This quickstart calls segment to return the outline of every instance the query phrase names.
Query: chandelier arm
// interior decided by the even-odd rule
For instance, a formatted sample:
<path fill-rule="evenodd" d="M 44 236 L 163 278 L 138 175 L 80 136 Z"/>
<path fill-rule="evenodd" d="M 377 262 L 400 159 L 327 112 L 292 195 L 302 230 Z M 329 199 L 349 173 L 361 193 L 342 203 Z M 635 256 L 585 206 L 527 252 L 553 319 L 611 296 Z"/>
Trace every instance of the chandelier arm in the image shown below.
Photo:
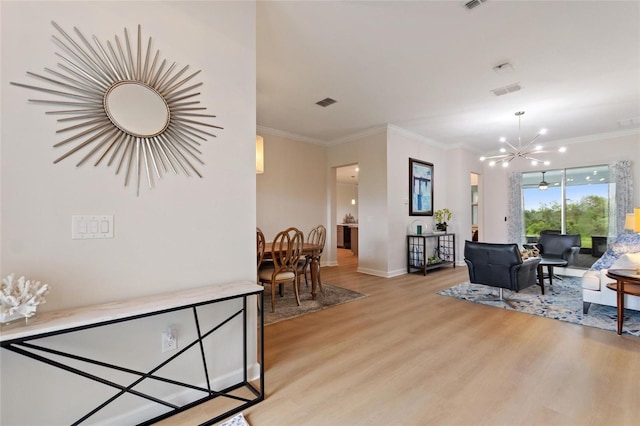
<path fill-rule="evenodd" d="M 541 136 L 541 133 L 538 133 L 534 138 L 525 145 L 522 149 L 525 150 L 527 148 Z"/>
<path fill-rule="evenodd" d="M 494 159 L 498 160 L 503 159 L 507 157 L 514 155 L 512 154 L 499 154 L 501 155 L 487 156 L 483 157 L 487 160 Z"/>
<path fill-rule="evenodd" d="M 519 151 L 521 149 L 516 148 L 516 147 L 506 140 L 503 142 L 505 143 L 515 151 Z"/>
<path fill-rule="evenodd" d="M 523 159 L 524 158 L 531 161 L 535 161 L 540 163 L 544 163 L 544 160 L 541 160 L 537 158 L 529 156 L 530 155 L 523 155 Z"/>

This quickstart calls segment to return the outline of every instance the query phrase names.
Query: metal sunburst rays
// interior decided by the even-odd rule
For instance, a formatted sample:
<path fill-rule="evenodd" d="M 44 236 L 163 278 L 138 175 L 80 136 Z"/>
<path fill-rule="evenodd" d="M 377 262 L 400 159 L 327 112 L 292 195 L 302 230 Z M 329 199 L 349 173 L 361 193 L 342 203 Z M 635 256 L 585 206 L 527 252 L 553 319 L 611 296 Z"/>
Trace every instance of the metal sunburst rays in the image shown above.
<path fill-rule="evenodd" d="M 30 102 L 56 107 L 45 114 L 66 116 L 57 120 L 63 127 L 55 133 L 71 135 L 53 146 L 58 147 L 65 145 L 72 147 L 54 161 L 55 164 L 81 150 L 85 154 L 75 166 L 79 166 L 94 157 L 96 167 L 105 160 L 107 166 L 116 165 L 116 174 L 125 169 L 125 187 L 135 174 L 138 195 L 145 174 L 149 189 L 153 187 L 154 179 L 160 179 L 164 173 L 169 173 L 202 176 L 193 163 L 204 165 L 199 147 L 206 136 L 217 137 L 205 128 L 224 129 L 201 120 L 217 116 L 196 112 L 206 110 L 195 98 L 202 93 L 196 91 L 203 83 L 186 84 L 199 74 L 200 70 L 183 77 L 189 66 L 175 72 L 176 62 L 167 68 L 165 59 L 159 64 L 159 50 L 155 51 L 152 59 L 151 36 L 144 50 L 142 43 L 141 25 L 138 26 L 136 51 L 132 50 L 128 32 L 124 28 L 124 43 L 115 35 L 115 47 L 107 40 L 106 47 L 93 35 L 93 46 L 76 27 L 73 28 L 81 43 L 77 43 L 56 22 L 51 23 L 63 38 L 53 37 L 54 43 L 64 50 L 64 54 L 55 53 L 62 60 L 57 64 L 61 72 L 45 68 L 46 72 L 53 77 L 26 72 L 30 76 L 46 82 L 59 90 L 13 82 L 17 86 L 42 92 L 68 100 L 29 99 Z"/>

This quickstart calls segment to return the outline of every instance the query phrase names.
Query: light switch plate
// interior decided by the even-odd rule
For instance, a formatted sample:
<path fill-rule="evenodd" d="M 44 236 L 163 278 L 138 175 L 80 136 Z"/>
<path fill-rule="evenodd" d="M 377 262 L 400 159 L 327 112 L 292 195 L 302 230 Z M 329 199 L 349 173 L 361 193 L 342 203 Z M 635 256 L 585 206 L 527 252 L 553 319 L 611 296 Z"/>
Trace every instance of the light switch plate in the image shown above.
<path fill-rule="evenodd" d="M 72 215 L 72 239 L 90 239 L 113 238 L 114 234 L 114 215 Z"/>

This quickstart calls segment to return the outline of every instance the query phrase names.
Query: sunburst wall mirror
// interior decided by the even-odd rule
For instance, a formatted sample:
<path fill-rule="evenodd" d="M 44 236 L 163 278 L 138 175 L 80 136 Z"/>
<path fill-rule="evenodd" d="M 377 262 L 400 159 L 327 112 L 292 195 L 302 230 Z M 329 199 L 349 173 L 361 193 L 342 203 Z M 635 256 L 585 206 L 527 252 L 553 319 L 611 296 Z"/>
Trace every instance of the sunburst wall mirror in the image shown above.
<path fill-rule="evenodd" d="M 193 163 L 204 165 L 199 147 L 208 137 L 216 137 L 208 128 L 223 129 L 207 121 L 217 116 L 202 113 L 207 109 L 196 99 L 201 93 L 196 90 L 204 83 L 190 82 L 201 70 L 185 75 L 188 65 L 176 72 L 176 62 L 167 67 L 166 59 L 159 63 L 159 50 L 152 55 L 152 37 L 143 48 L 141 25 L 137 26 L 137 48 L 133 50 L 126 27 L 123 42 L 115 35 L 115 46 L 108 40 L 105 46 L 93 35 L 93 46 L 80 31 L 74 27 L 78 42 L 69 36 L 57 23 L 51 23 L 62 37 L 52 36 L 54 43 L 63 49 L 63 53 L 57 53 L 59 72 L 45 67 L 46 76 L 27 71 L 28 75 L 48 84 L 44 87 L 10 82 L 14 85 L 46 93 L 51 99 L 29 99 L 29 102 L 51 106 L 47 114 L 61 116 L 57 121 L 62 127 L 55 133 L 70 135 L 53 146 L 70 148 L 53 162 L 59 162 L 75 154 L 84 154 L 75 165 L 78 167 L 93 158 L 95 167 L 104 162 L 109 166 L 114 165 L 116 174 L 124 172 L 124 186 L 135 178 L 138 195 L 142 181 L 146 180 L 149 188 L 166 173 L 203 176 Z"/>

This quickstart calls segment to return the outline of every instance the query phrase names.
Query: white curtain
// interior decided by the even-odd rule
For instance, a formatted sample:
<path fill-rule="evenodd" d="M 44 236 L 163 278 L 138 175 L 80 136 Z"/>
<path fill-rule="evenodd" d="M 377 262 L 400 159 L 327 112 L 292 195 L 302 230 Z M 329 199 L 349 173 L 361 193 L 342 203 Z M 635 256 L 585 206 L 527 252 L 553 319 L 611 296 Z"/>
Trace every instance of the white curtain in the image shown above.
<path fill-rule="evenodd" d="M 525 239 L 525 235 L 523 211 L 522 192 L 521 184 L 522 176 L 522 172 L 512 172 L 509 174 L 508 199 L 508 218 L 507 223 L 508 241 L 520 245 L 526 242 Z"/>
<path fill-rule="evenodd" d="M 610 172 L 610 181 L 615 183 L 615 202 L 610 203 L 609 212 L 609 235 L 617 236 L 624 232 L 625 218 L 626 214 L 633 212 L 633 189 L 632 162 L 629 160 L 622 160 L 609 164 Z"/>

